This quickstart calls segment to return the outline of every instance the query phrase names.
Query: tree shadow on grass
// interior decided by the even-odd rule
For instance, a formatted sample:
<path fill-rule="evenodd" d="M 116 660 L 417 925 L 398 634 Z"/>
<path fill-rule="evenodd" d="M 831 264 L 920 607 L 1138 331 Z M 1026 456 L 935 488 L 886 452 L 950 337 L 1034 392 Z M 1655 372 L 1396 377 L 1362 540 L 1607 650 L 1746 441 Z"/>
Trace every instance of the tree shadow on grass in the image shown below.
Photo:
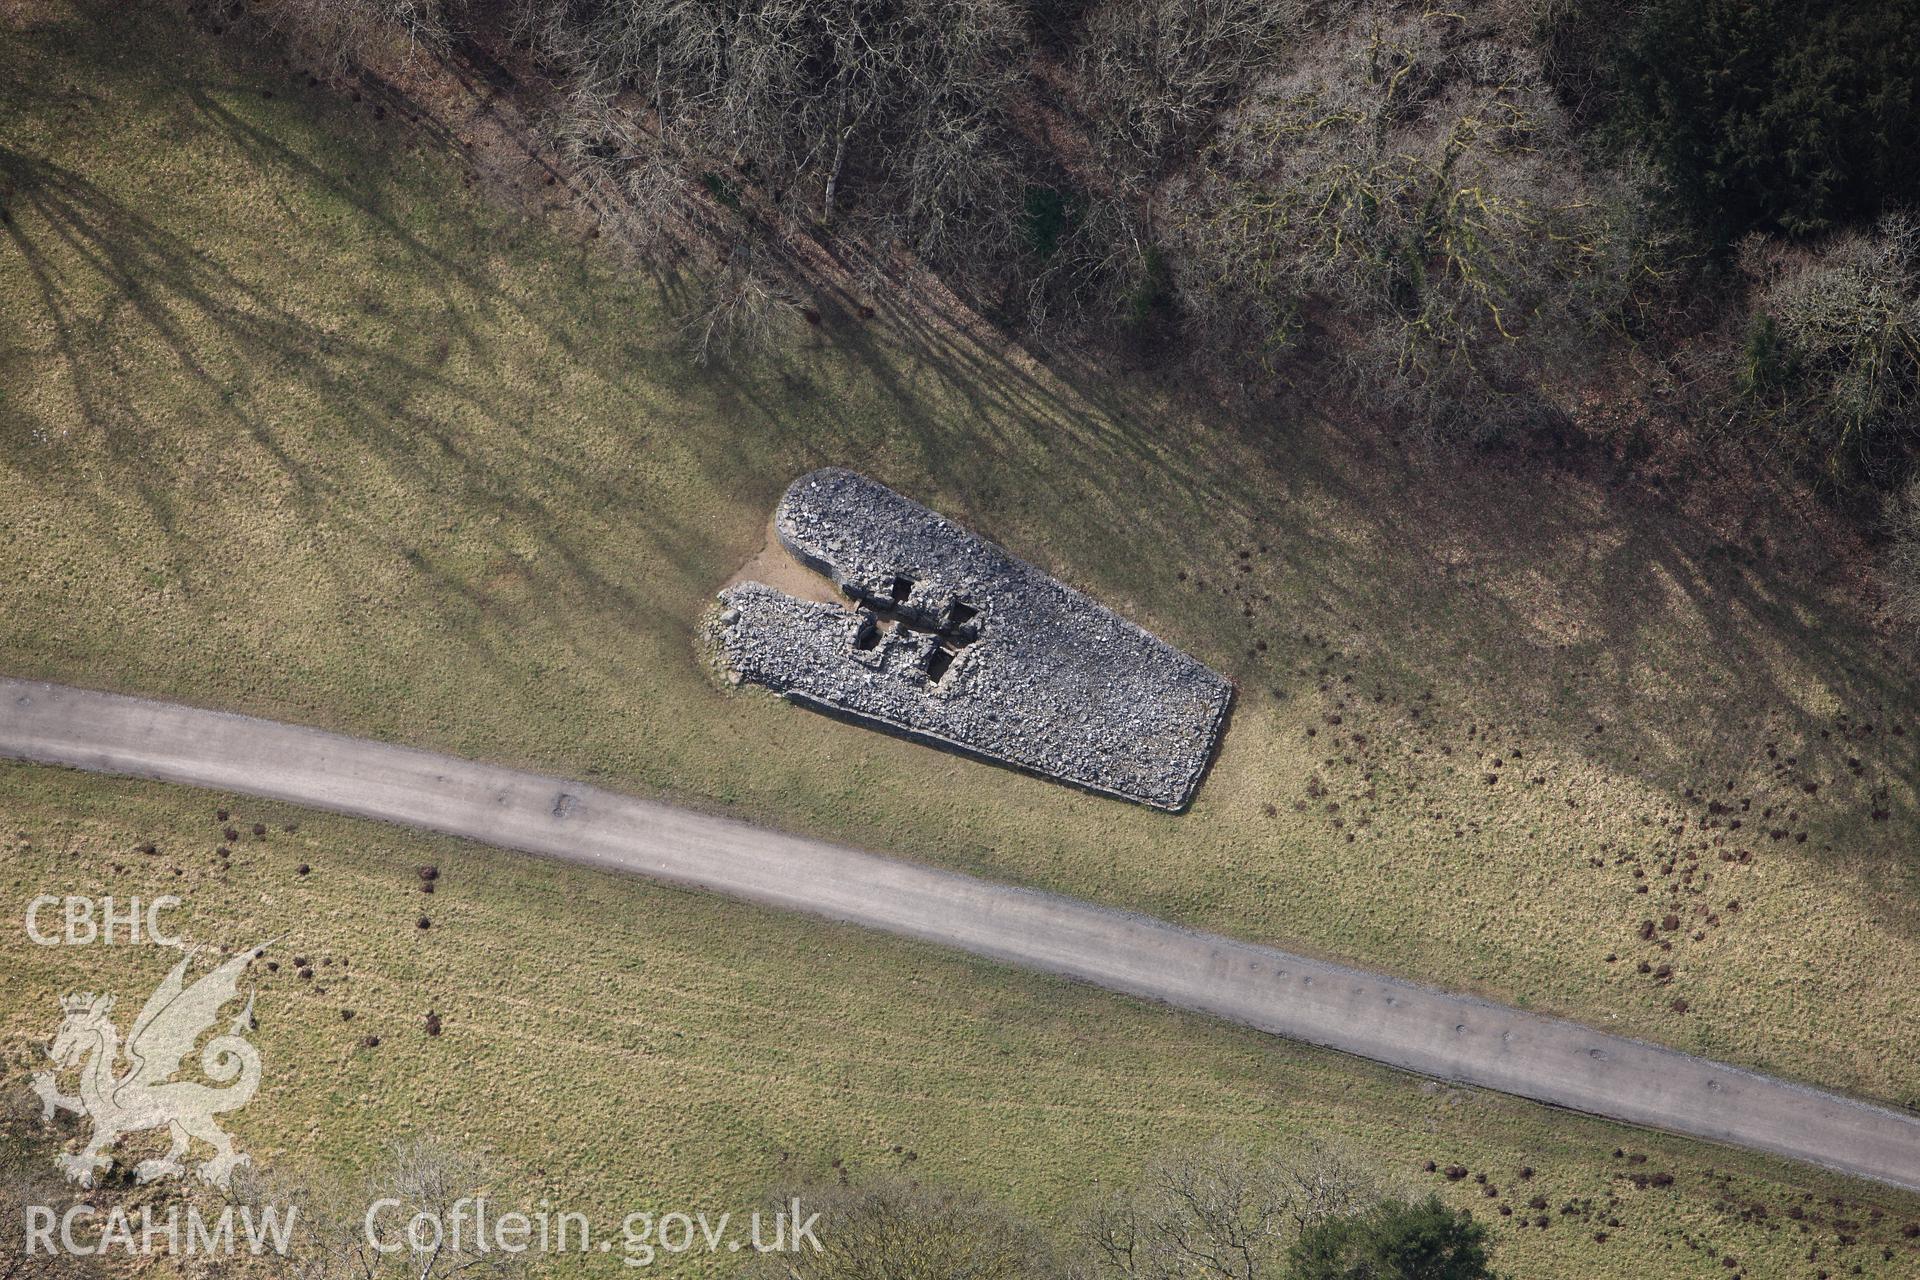
<path fill-rule="evenodd" d="M 432 581 L 448 611 L 486 612 L 489 596 L 362 501 L 351 470 L 326 460 L 339 447 L 455 510 L 500 515 L 489 551 L 509 562 L 528 544 L 546 553 L 540 586 L 669 634 L 692 630 L 686 606 L 712 587 L 714 520 L 652 502 L 630 475 L 579 459 L 550 421 L 557 402 L 536 380 L 474 376 L 474 368 L 527 361 L 510 336 L 553 347 L 607 412 L 632 415 L 634 438 L 735 504 L 741 536 L 752 536 L 791 475 L 827 461 L 870 470 L 1110 601 L 1148 600 L 1149 622 L 1236 678 L 1252 698 L 1307 692 L 1333 638 L 1349 673 L 1393 687 L 1396 704 L 1436 690 L 1459 723 L 1522 725 L 1674 799 L 1741 759 L 1761 774 L 1760 741 L 1826 742 L 1816 760 L 1826 775 L 1863 761 L 1842 792 L 1884 797 L 1890 821 L 1841 826 L 1890 858 L 1913 829 L 1920 723 L 1896 740 L 1884 727 L 1920 706 L 1913 671 L 1852 616 L 1838 592 L 1750 552 L 1675 504 L 1535 459 L 1419 456 L 1337 406 L 1288 400 L 1223 407 L 1147 376 L 1117 376 L 1025 350 L 902 265 L 836 245 L 846 277 L 875 280 L 876 323 L 859 320 L 860 298 L 824 280 L 828 316 L 806 350 L 777 361 L 691 368 L 666 343 L 613 341 L 638 290 L 652 294 L 651 322 L 685 302 L 687 279 L 671 269 L 635 274 L 510 217 L 489 220 L 449 200 L 428 229 L 396 204 L 399 157 L 366 151 L 324 103 L 296 130 L 237 107 L 257 86 L 209 62 L 177 77 L 184 119 L 287 187 L 324 194 L 346 212 L 338 229 L 291 211 L 281 221 L 340 248 L 337 276 L 309 257 L 270 277 L 229 266 L 214 226 L 180 232 L 61 161 L 12 144 L 0 152 L 14 216 L 6 229 L 87 429 L 103 443 L 108 486 L 133 490 L 170 547 L 171 571 L 190 585 L 203 573 L 192 496 L 143 452 L 151 394 L 138 349 L 165 352 L 210 437 L 232 431 L 274 458 L 306 523 L 338 522 Z M 379 90 L 432 156 L 457 159 L 464 145 L 449 122 L 384 82 Z M 650 568 L 622 575 L 584 528 L 616 511 Z M 494 253 L 548 267 L 556 285 L 546 296 L 504 289 Z M 292 388 L 323 412 L 304 424 L 265 401 Z M 8 454 L 23 471 L 56 466 L 59 452 L 12 442 Z M 477 658 L 511 681 L 511 654 L 469 634 Z M 101 33 L 68 55 L 108 63 L 120 38 Z M 660 441 L 662 403 L 700 406 Z M 387 304 L 388 316 L 357 329 L 343 313 Z M 331 594 L 349 600 L 359 585 L 337 568 Z M 111 530 L 117 517 L 97 493 L 96 527 Z"/>
<path fill-rule="evenodd" d="M 354 537 L 434 576 L 434 560 L 360 501 L 351 477 L 370 460 L 451 508 L 489 512 L 504 519 L 494 550 L 505 558 L 529 535 L 561 566 L 568 588 L 638 618 L 658 615 L 645 589 L 659 574 L 616 577 L 574 537 L 569 523 L 582 510 L 622 509 L 626 519 L 644 521 L 648 509 L 617 483 L 554 450 L 534 429 L 542 404 L 500 398 L 497 385 L 478 386 L 419 351 L 422 342 L 366 339 L 298 304 L 310 302 L 233 270 L 203 245 L 169 230 L 69 167 L 10 148 L 0 148 L 0 168 L 12 190 L 6 237 L 33 284 L 36 326 L 43 327 L 104 473 L 100 487 L 76 486 L 71 496 L 95 504 L 93 527 L 106 537 L 123 522 L 113 501 L 135 493 L 167 551 L 176 580 L 218 595 L 232 586 L 205 581 L 205 550 L 225 533 L 208 528 L 177 471 L 153 458 L 152 418 L 190 408 L 195 439 L 218 451 L 240 437 L 269 456 L 288 484 L 266 501 L 294 504 L 310 526 L 346 523 Z M 410 282 L 429 281 L 450 340 L 470 363 L 493 357 L 480 328 L 459 318 L 494 307 L 489 282 L 403 232 L 387 240 L 419 255 L 405 272 Z M 14 435 L 5 444 L 12 465 L 55 481 L 70 451 Z M 350 454 L 352 466 L 330 465 L 318 440 L 323 430 Z M 665 520 L 647 533 L 667 548 L 692 536 Z M 477 607 L 461 580 L 437 574 L 438 588 Z M 309 420 L 283 403 L 290 390 L 321 409 Z M 350 599 L 361 584 L 336 575 L 330 595 Z M 368 217 L 382 227 L 392 223 L 375 205 Z M 669 555 L 663 572 L 692 560 Z"/>
<path fill-rule="evenodd" d="M 1767 553 L 1677 497 L 1625 482 L 1592 458 L 1480 453 L 1446 456 L 1403 446 L 1347 409 L 1286 398 L 1238 407 L 1207 404 L 1149 375 L 1112 376 L 1068 358 L 1045 359 L 977 330 L 978 318 L 868 261 L 884 329 L 839 328 L 835 346 L 896 398 L 919 469 L 989 523 L 997 470 L 1040 455 L 1064 482 L 1046 544 L 1012 547 L 1042 564 L 1057 554 L 1097 597 L 1125 600 L 1147 579 L 1160 599 L 1195 603 L 1153 624 L 1236 678 L 1251 699 L 1306 690 L 1333 633 L 1350 669 L 1408 699 L 1418 690 L 1439 691 L 1455 722 L 1541 738 L 1649 786 L 1697 829 L 1711 799 L 1745 798 L 1780 811 L 1768 827 L 1824 834 L 1841 861 L 1910 867 L 1920 800 L 1920 684 L 1913 663 L 1867 622 L 1856 594 L 1832 577 L 1831 537 L 1785 507 L 1748 521 Z M 969 414 L 931 414 L 898 379 L 902 365 L 938 373 Z M 1176 582 L 1233 577 L 1246 553 L 1256 586 L 1208 597 Z M 1745 459 L 1719 458 L 1761 493 L 1776 482 Z M 1593 815 L 1595 834 L 1634 815 Z M 1827 860 L 1819 839 L 1795 854 Z"/>

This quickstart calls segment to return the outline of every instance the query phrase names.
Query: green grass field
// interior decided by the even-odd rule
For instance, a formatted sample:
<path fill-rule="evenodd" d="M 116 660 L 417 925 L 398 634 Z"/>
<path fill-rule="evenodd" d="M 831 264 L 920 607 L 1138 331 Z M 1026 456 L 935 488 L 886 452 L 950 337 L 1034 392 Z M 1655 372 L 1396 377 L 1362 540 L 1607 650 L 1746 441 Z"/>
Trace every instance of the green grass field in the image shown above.
<path fill-rule="evenodd" d="M 1894 1102 L 1920 1104 L 1920 867 L 1915 838 L 1920 729 L 1914 677 L 1817 580 L 1787 521 L 1718 530 L 1612 492 L 1603 475 L 1409 456 L 1301 407 L 1199 418 L 1147 384 L 1075 378 L 905 320 L 806 328 L 776 364 L 698 369 L 677 351 L 672 316 L 686 283 L 615 263 L 593 242 L 470 193 L 448 144 L 150 13 L 13 0 L 0 38 L 0 606 L 0 670 L 233 708 L 542 768 L 1344 958 Z M 1219 667 L 1242 689 L 1221 757 L 1189 815 L 1165 816 L 895 741 L 712 681 L 696 651 L 695 626 L 713 591 L 760 548 L 772 503 L 793 475 L 828 462 L 859 467 L 998 540 Z M 1038 1197 L 1090 1166 L 1002 1139 L 999 1158 Z M 722 911 L 621 887 L 635 901 L 668 902 L 687 957 Z M 1288 1052 L 1180 1021 L 1249 1064 Z M 898 1070 L 929 1070 L 901 1022 Z M 905 982 L 889 960 L 861 981 Z M 860 955 L 907 953 L 860 939 Z"/>
<path fill-rule="evenodd" d="M 266 1164 L 366 1168 L 393 1139 L 435 1133 L 493 1155 L 498 1197 L 578 1207 L 603 1227 L 634 1210 L 748 1210 L 781 1181 L 907 1168 L 914 1176 L 969 1184 L 1056 1225 L 1104 1184 L 1130 1179 L 1155 1151 L 1216 1136 L 1250 1144 L 1333 1143 L 1415 1192 L 1433 1187 L 1494 1225 L 1501 1264 L 1517 1277 L 1719 1275 L 1726 1254 L 1756 1277 L 1811 1275 L 1809 1248 L 1834 1272 L 1899 1277 L 1920 1255 L 1899 1229 L 1920 1216 L 1920 1198 L 1474 1091 L 1453 1089 L 1197 1018 L 897 940 L 442 839 L 233 797 L 0 764 L 0 965 L 9 976 L 4 1018 L 7 1077 L 17 1080 L 58 1022 L 58 996 L 73 988 L 119 993 L 123 1025 L 175 956 L 156 947 L 38 947 L 25 940 L 23 905 L 39 892 L 182 897 L 187 905 L 166 918 L 190 943 L 241 948 L 272 938 L 277 971 L 251 971 L 265 1079 L 253 1103 L 227 1118 L 243 1147 Z M 1421 1171 L 1427 1159 L 1487 1174 L 1500 1195 Z M 222 869 L 215 806 L 230 806 L 243 835 Z M 1534 1195 L 1548 1199 L 1548 1228 L 1517 1225 Z M 1633 1186 L 1632 1174 L 1672 1173 L 1673 1186 Z M 417 866 L 438 868 L 437 893 L 420 893 Z M 717 1269 L 691 1254 L 671 1267 L 692 1274 Z M 438 1039 L 423 1032 L 428 1009 L 444 1018 Z"/>

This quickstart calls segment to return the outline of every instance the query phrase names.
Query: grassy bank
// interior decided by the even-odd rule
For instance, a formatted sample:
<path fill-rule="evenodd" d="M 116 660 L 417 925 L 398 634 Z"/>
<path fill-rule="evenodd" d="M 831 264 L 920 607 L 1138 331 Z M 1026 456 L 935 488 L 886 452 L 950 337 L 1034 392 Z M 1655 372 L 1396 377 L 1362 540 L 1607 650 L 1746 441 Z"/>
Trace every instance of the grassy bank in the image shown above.
<path fill-rule="evenodd" d="M 1022 974 L 922 946 L 387 827 L 177 788 L 0 765 L 0 964 L 10 976 L 3 1018 L 8 1076 L 23 1074 L 58 1021 L 58 996 L 74 988 L 117 993 L 122 1027 L 175 957 L 157 947 L 38 947 L 26 941 L 23 905 L 40 892 L 182 897 L 186 905 L 163 918 L 191 944 L 240 948 L 271 939 L 274 968 L 250 970 L 265 1078 L 253 1103 L 223 1119 L 254 1158 L 281 1168 L 374 1166 L 386 1142 L 429 1133 L 489 1152 L 502 1170 L 494 1195 L 579 1208 L 603 1226 L 637 1209 L 749 1209 L 781 1181 L 904 1168 L 917 1177 L 971 1184 L 1059 1227 L 1096 1184 L 1129 1180 L 1156 1150 L 1218 1136 L 1251 1144 L 1336 1144 L 1413 1191 L 1433 1187 L 1492 1224 L 1502 1266 L 1523 1277 L 1708 1274 L 1728 1254 L 1755 1276 L 1811 1274 L 1809 1248 L 1836 1274 L 1900 1275 L 1920 1254 L 1899 1228 L 1920 1216 L 1920 1201 L 1787 1165 L 1428 1082 L 1063 982 Z M 1422 1170 L 1428 1160 L 1486 1174 L 1499 1193 Z M 223 859 L 219 805 L 241 834 Z M 1549 1226 L 1533 1226 L 1532 1197 L 1547 1198 Z M 420 892 L 419 866 L 437 869 L 436 893 Z M 690 1274 L 715 1269 L 691 1258 L 673 1266 Z M 424 1031 L 429 1010 L 443 1019 L 437 1038 Z"/>
<path fill-rule="evenodd" d="M 0 38 L 0 204 L 0 669 L 290 718 L 543 768 L 1355 960 L 1896 1102 L 1920 1102 L 1920 896 L 1914 837 L 1920 738 L 1913 677 L 1850 617 L 1783 515 L 1727 529 L 1611 487 L 1607 470 L 1412 457 L 1303 406 L 1199 419 L 1142 383 L 1074 379 L 930 325 L 830 318 L 776 364 L 698 369 L 678 352 L 673 316 L 685 282 L 618 264 L 564 221 L 509 211 L 468 189 L 457 137 L 442 137 L 150 14 L 16 0 Z M 1221 757 L 1191 814 L 1170 818 L 887 739 L 708 679 L 693 634 L 711 592 L 760 549 L 771 504 L 793 475 L 825 462 L 858 466 L 985 533 L 1220 667 L 1242 690 Z"/>

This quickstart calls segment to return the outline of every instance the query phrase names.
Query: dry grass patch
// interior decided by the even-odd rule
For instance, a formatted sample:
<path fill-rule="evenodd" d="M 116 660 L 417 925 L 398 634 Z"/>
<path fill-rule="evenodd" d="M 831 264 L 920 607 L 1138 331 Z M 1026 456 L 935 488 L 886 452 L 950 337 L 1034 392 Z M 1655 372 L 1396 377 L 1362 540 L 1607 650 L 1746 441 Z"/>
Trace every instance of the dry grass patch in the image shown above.
<path fill-rule="evenodd" d="M 9 1088 L 38 1063 L 64 991 L 80 987 L 120 994 L 122 1026 L 174 957 L 153 947 L 38 947 L 27 942 L 19 915 L 35 893 L 179 894 L 186 906 L 168 917 L 192 944 L 243 947 L 278 939 L 250 973 L 265 1080 L 251 1104 L 226 1118 L 244 1150 L 273 1165 L 368 1169 L 389 1141 L 428 1135 L 482 1151 L 502 1167 L 498 1196 L 580 1207 L 601 1224 L 637 1209 L 750 1209 L 774 1183 L 891 1171 L 975 1186 L 1058 1228 L 1096 1188 L 1129 1181 L 1156 1151 L 1209 1139 L 1294 1150 L 1331 1142 L 1410 1191 L 1434 1190 L 1492 1224 L 1502 1266 L 1517 1275 L 1605 1280 L 1680 1273 L 1732 1252 L 1761 1275 L 1794 1275 L 1811 1246 L 1835 1274 L 1908 1275 L 1920 1252 L 1898 1229 L 1920 1218 L 1920 1200 L 1768 1159 L 1648 1134 L 1481 1092 L 1451 1088 L 1076 985 L 1021 973 L 925 946 L 466 844 L 239 798 L 4 763 L 0 772 L 0 952 L 0 1059 Z M 216 803 L 274 833 L 214 859 Z M 1531 1195 L 1580 1206 L 1542 1230 L 1501 1212 Z M 415 930 L 420 867 L 439 871 L 433 930 Z M 673 1268 L 690 1275 L 729 1269 L 688 1261 Z M 129 852 L 149 840 L 163 850 L 156 859 Z"/>
<path fill-rule="evenodd" d="M 458 150 L 430 132 L 307 84 L 306 68 L 243 60 L 158 16 L 60 9 L 0 32 L 0 173 L 0 414 L 0 669 L 252 711 L 552 770 L 1354 960 L 1893 1101 L 1920 1102 L 1916 816 L 1920 702 L 1911 667 L 1861 626 L 1791 517 L 1723 529 L 1613 486 L 1605 468 L 1416 458 L 1301 405 L 1203 418 L 1139 380 L 1078 380 L 933 328 L 834 320 L 773 362 L 691 367 L 673 335 L 684 282 L 616 263 L 573 232 L 466 195 Z M 714 591 L 761 547 L 771 505 L 793 475 L 829 462 L 855 465 L 996 539 L 1236 677 L 1242 694 L 1221 758 L 1188 816 L 1148 813 L 876 735 L 708 679 L 692 629 Z M 1642 940 L 1640 923 L 1671 913 L 1687 927 Z M 1641 959 L 1673 966 L 1664 985 L 1635 972 Z"/>

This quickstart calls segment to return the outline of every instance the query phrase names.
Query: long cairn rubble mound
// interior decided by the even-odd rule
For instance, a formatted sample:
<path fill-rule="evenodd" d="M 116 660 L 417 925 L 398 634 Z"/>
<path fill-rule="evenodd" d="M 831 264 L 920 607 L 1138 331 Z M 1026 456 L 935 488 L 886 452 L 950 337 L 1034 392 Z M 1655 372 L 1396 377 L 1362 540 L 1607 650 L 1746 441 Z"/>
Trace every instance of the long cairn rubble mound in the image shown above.
<path fill-rule="evenodd" d="M 710 636 L 733 678 L 765 686 L 795 702 L 1099 792 L 1170 810 L 1187 806 L 1210 760 L 1231 700 L 1232 686 L 1223 677 L 1085 596 L 884 485 L 844 469 L 830 468 L 804 475 L 787 490 L 776 513 L 775 532 L 789 552 L 836 583 L 852 607 L 801 600 L 754 581 L 725 589 L 710 622 Z"/>

